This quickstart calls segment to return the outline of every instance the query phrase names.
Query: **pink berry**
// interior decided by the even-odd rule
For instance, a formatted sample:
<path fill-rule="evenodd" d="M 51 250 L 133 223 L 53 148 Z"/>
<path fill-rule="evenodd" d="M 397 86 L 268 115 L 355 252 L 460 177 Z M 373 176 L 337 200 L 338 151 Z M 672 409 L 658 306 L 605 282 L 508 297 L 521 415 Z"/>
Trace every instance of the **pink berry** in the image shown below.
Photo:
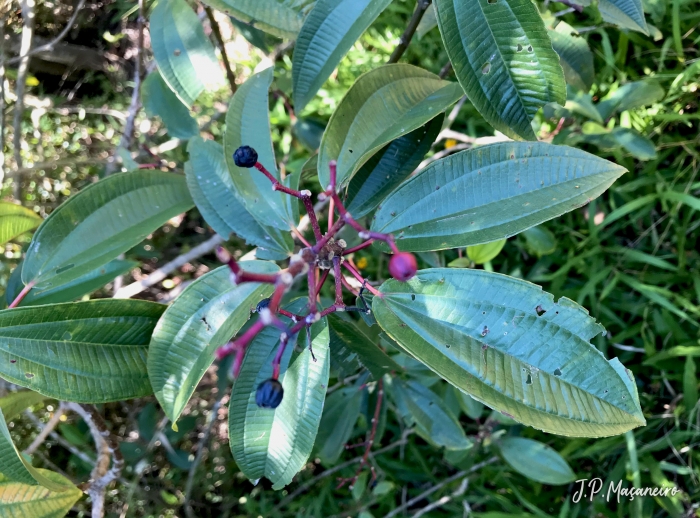
<path fill-rule="evenodd" d="M 417 273 L 417 263 L 414 255 L 407 252 L 398 252 L 391 257 L 389 264 L 389 271 L 393 278 L 403 282 L 412 278 Z"/>

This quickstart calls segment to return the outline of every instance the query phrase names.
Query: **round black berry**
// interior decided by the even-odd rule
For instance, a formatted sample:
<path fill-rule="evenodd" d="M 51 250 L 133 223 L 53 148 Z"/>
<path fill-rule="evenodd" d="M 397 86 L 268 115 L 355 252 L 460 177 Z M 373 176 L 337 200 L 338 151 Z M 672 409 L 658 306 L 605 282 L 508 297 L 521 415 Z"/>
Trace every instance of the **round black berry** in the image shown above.
<path fill-rule="evenodd" d="M 260 314 L 261 310 L 266 308 L 269 306 L 271 299 L 269 298 L 265 298 L 267 299 L 263 299 L 257 304 L 256 308 L 256 312 Z"/>
<path fill-rule="evenodd" d="M 248 146 L 240 146 L 235 152 L 233 156 L 234 161 L 236 166 L 246 168 L 250 168 L 254 167 L 258 160 L 258 154 L 252 147 Z"/>
<path fill-rule="evenodd" d="M 262 408 L 269 408 L 274 409 L 278 407 L 283 398 L 284 391 L 281 383 L 277 380 L 271 378 L 261 383 L 258 387 L 256 393 L 256 404 Z"/>

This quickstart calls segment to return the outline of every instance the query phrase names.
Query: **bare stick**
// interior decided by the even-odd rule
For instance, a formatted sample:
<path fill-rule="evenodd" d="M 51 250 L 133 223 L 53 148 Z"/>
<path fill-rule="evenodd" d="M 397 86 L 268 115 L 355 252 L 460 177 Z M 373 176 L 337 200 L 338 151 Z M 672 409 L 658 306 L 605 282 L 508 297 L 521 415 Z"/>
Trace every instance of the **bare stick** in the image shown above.
<path fill-rule="evenodd" d="M 226 51 L 225 44 L 222 37 L 219 25 L 210 7 L 204 5 L 204 10 L 210 22 L 211 28 L 219 47 L 225 67 L 227 78 L 231 88 L 232 93 L 236 93 L 237 86 L 235 80 L 235 75 L 231 67 L 229 59 Z"/>
<path fill-rule="evenodd" d="M 463 478 L 462 482 L 458 488 L 453 492 L 449 495 L 442 497 L 436 501 L 423 508 L 414 514 L 411 518 L 419 518 L 424 515 L 431 511 L 444 505 L 450 501 L 454 498 L 462 495 L 466 490 L 469 484 L 469 478 Z"/>
<path fill-rule="evenodd" d="M 21 125 L 24 112 L 24 102 L 25 90 L 30 58 L 29 54 L 31 47 L 35 22 L 35 0 L 22 0 L 21 5 L 23 18 L 24 22 L 20 50 L 20 58 L 15 89 L 16 99 L 14 108 L 13 137 L 14 156 L 17 168 L 22 168 L 23 162 L 21 153 L 22 133 Z M 16 200 L 21 201 L 21 193 L 22 178 L 20 175 L 15 181 L 13 187 L 13 195 Z"/>
<path fill-rule="evenodd" d="M 107 428 L 106 424 L 94 405 L 83 405 L 75 403 L 67 403 L 66 407 L 79 414 L 88 425 L 96 445 L 97 455 L 95 466 L 91 474 L 91 481 L 86 491 L 92 501 L 92 518 L 100 518 L 104 517 L 104 499 L 107 486 L 119 477 L 124 464 L 123 458 L 116 439 Z M 111 456 L 112 462 L 111 469 L 109 465 Z"/>
<path fill-rule="evenodd" d="M 37 449 L 46 439 L 59 423 L 61 418 L 65 412 L 65 407 L 60 403 L 58 409 L 53 414 L 49 420 L 27 449 L 25 450 L 25 454 L 32 455 Z"/>
<path fill-rule="evenodd" d="M 407 49 L 427 8 L 431 5 L 432 0 L 417 0 L 416 8 L 405 30 L 400 39 L 399 45 L 394 50 L 388 62 L 389 63 L 397 63 L 403 55 Z"/>

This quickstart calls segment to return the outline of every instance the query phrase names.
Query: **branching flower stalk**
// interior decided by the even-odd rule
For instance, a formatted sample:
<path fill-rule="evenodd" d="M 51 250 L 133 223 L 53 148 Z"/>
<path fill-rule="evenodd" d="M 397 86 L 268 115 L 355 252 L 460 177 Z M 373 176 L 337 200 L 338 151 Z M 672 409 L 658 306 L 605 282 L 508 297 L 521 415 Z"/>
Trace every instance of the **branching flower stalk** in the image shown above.
<path fill-rule="evenodd" d="M 272 377 L 259 385 L 256 395 L 256 403 L 263 408 L 275 408 L 282 402 L 283 388 L 279 381 L 280 363 L 289 341 L 301 331 L 306 330 L 308 344 L 313 358 L 311 346 L 311 326 L 322 318 L 334 312 L 351 311 L 370 313 L 369 307 L 346 306 L 343 299 L 343 287 L 348 288 L 350 292 L 361 297 L 364 289 L 379 297 L 381 293 L 367 282 L 346 256 L 369 246 L 375 241 L 386 242 L 393 254 L 388 266 L 391 275 L 398 280 L 405 281 L 414 276 L 417 270 L 416 258 L 411 254 L 399 251 L 392 235 L 369 231 L 357 222 L 346 209 L 337 192 L 337 173 L 335 160 L 330 163 L 330 183 L 325 191 L 319 195 L 319 199 L 330 198 L 329 230 L 323 235 L 314 210 L 310 191 L 292 189 L 283 185 L 259 162 L 257 152 L 249 146 L 242 146 L 233 155 L 234 161 L 238 167 L 255 168 L 271 181 L 273 191 L 281 191 L 302 201 L 311 223 L 316 243 L 303 248 L 291 258 L 287 268 L 275 274 L 263 274 L 244 271 L 228 251 L 222 247 L 217 248 L 217 255 L 220 261 L 229 266 L 231 282 L 235 285 L 250 282 L 273 284 L 274 288 L 271 297 L 260 302 L 256 308 L 259 318 L 242 334 L 218 349 L 216 355 L 219 360 L 235 354 L 232 369 L 233 378 L 238 376 L 248 346 L 265 327 L 272 326 L 280 329 L 280 343 L 272 364 Z M 295 279 L 303 275 L 307 275 L 308 289 L 307 313 L 303 315 L 295 315 L 279 307 L 285 293 L 289 291 Z M 317 298 L 332 269 L 335 282 L 335 302 L 323 311 L 318 310 Z M 352 227 L 365 242 L 350 249 L 344 240 L 337 238 L 337 234 L 346 225 Z M 343 268 L 360 282 L 362 288 L 358 294 L 349 286 L 342 273 Z M 281 321 L 280 316 L 288 317 L 292 322 L 291 326 Z M 333 211 L 337 211 L 339 217 L 333 223 Z"/>

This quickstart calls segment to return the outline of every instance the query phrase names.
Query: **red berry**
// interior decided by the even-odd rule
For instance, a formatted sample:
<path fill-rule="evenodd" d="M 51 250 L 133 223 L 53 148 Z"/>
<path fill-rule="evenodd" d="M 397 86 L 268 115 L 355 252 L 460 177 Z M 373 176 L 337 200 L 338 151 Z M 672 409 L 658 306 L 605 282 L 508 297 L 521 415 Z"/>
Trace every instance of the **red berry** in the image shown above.
<path fill-rule="evenodd" d="M 417 263 L 414 255 L 407 252 L 398 252 L 391 257 L 389 264 L 389 271 L 392 277 L 400 281 L 406 281 L 412 278 L 417 273 Z"/>

